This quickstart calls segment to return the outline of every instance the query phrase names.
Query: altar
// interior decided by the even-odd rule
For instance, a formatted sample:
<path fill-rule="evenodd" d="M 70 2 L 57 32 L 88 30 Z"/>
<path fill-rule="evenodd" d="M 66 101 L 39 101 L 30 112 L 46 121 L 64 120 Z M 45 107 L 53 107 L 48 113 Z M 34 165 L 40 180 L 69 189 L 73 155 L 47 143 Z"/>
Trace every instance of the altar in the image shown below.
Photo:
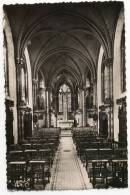
<path fill-rule="evenodd" d="M 62 129 L 70 129 L 71 128 L 73 124 L 73 120 L 68 120 L 66 121 L 62 120 L 58 120 L 58 122 L 57 126 L 61 128 Z"/>

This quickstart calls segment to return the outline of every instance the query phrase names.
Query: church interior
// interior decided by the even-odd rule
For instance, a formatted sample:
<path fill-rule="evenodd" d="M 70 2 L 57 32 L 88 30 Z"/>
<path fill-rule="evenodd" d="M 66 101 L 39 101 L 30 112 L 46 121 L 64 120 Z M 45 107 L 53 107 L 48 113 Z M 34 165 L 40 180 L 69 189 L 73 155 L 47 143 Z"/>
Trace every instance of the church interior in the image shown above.
<path fill-rule="evenodd" d="M 102 188 L 127 188 L 128 184 L 127 151 L 126 81 L 125 54 L 125 31 L 124 8 L 123 2 L 84 2 L 80 3 L 28 4 L 4 5 L 3 9 L 4 65 L 5 75 L 5 92 L 6 126 L 7 164 L 7 188 L 10 190 L 68 190 Z"/>

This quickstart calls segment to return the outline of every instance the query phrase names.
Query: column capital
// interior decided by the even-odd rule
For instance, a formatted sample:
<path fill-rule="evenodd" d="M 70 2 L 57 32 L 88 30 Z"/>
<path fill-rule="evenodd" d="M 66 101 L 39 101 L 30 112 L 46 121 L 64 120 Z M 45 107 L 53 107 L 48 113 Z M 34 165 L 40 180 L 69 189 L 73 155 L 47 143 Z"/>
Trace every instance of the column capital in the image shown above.
<path fill-rule="evenodd" d="M 113 102 L 112 98 L 106 98 L 104 101 L 106 107 L 113 107 Z"/>
<path fill-rule="evenodd" d="M 95 84 L 97 82 L 97 78 L 95 78 L 97 77 L 93 78 L 93 83 Z"/>
<path fill-rule="evenodd" d="M 38 84 L 38 80 L 34 78 L 32 80 L 33 85 L 37 85 Z"/>
<path fill-rule="evenodd" d="M 105 58 L 107 59 L 103 60 L 103 65 L 106 66 L 112 66 L 113 64 L 113 58 Z"/>
<path fill-rule="evenodd" d="M 18 58 L 17 57 L 16 62 L 19 68 L 25 68 L 25 60 L 22 58 Z"/>
<path fill-rule="evenodd" d="M 49 87 L 44 88 L 47 90 L 45 91 L 49 91 L 48 92 L 52 90 L 52 89 L 53 88 Z"/>
<path fill-rule="evenodd" d="M 86 86 L 83 86 L 79 88 L 79 92 L 85 91 L 86 90 Z"/>
<path fill-rule="evenodd" d="M 45 87 L 41 89 L 44 91 L 46 91 L 46 87 Z"/>
<path fill-rule="evenodd" d="M 24 58 L 16 58 L 17 65 L 18 64 L 25 64 L 25 62 Z"/>
<path fill-rule="evenodd" d="M 22 110 L 25 111 L 27 107 L 26 104 L 26 102 L 20 101 L 20 103 L 18 109 L 18 110 Z"/>

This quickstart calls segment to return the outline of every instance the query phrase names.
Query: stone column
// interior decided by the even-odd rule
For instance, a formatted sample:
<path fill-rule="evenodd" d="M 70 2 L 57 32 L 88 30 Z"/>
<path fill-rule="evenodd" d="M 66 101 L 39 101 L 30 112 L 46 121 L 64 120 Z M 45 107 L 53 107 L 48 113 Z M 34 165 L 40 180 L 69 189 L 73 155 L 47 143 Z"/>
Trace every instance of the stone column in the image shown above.
<path fill-rule="evenodd" d="M 71 106 L 72 104 L 72 110 L 74 114 L 75 112 L 75 94 L 73 93 L 71 97 L 72 101 Z"/>
<path fill-rule="evenodd" d="M 45 86 L 42 90 L 42 94 L 44 99 L 44 110 L 46 105 L 45 102 L 46 104 L 45 99 L 46 94 L 46 90 Z"/>
<path fill-rule="evenodd" d="M 93 105 L 96 106 L 97 104 L 97 82 L 96 77 L 93 81 Z"/>
<path fill-rule="evenodd" d="M 112 87 L 113 89 L 113 84 L 112 86 L 113 82 L 113 75 L 112 77 L 113 73 L 112 75 L 113 69 L 113 59 L 112 58 L 108 58 L 104 60 L 103 63 L 103 64 L 105 68 L 105 100 L 112 98 L 113 94 Z"/>
<path fill-rule="evenodd" d="M 78 95 L 78 99 L 79 109 L 82 110 L 82 89 L 79 89 Z"/>
<path fill-rule="evenodd" d="M 17 64 L 17 92 L 18 96 L 17 94 L 18 110 L 18 142 L 21 142 L 24 138 L 24 117 L 26 105 L 25 96 L 25 63 L 23 59 L 18 58 L 16 62 Z"/>
<path fill-rule="evenodd" d="M 68 116 L 67 118 L 68 107 L 67 109 L 68 105 L 67 95 L 65 93 L 63 96 L 63 111 L 64 117 L 64 121 L 67 121 Z"/>
<path fill-rule="evenodd" d="M 109 67 L 105 65 L 104 72 L 105 83 L 104 90 L 105 100 L 109 98 L 109 92 L 110 94 L 109 87 Z"/>
<path fill-rule="evenodd" d="M 79 109 L 82 109 L 81 102 L 81 96 L 80 98 L 81 94 L 80 96 L 80 91 L 78 91 L 78 101 Z"/>
<path fill-rule="evenodd" d="M 56 127 L 57 127 L 57 123 L 58 111 L 58 95 L 54 94 L 53 97 L 53 107 L 55 114 L 56 123 Z"/>
<path fill-rule="evenodd" d="M 50 88 L 48 88 L 50 87 L 46 88 L 46 126 L 49 127 L 50 127 L 51 123 L 50 125 Z"/>
<path fill-rule="evenodd" d="M 17 62 L 17 85 L 18 99 L 19 102 L 17 103 L 20 105 L 24 105 L 25 103 L 25 63 L 23 59 L 19 59 L 18 57 Z"/>
<path fill-rule="evenodd" d="M 40 109 L 39 107 L 40 110 L 45 109 L 45 93 L 46 89 L 44 85 L 44 81 L 42 80 L 40 80 L 39 85 L 38 94 L 40 98 Z"/>
<path fill-rule="evenodd" d="M 35 79 L 35 78 L 32 80 L 33 84 L 33 103 L 34 111 L 37 107 L 37 99 L 36 101 L 37 94 L 37 90 L 38 80 Z"/>
<path fill-rule="evenodd" d="M 29 103 L 29 97 L 28 84 L 28 74 L 26 70 L 25 72 L 25 98 L 28 105 Z"/>
<path fill-rule="evenodd" d="M 85 126 L 85 91 L 83 90 L 82 89 L 81 94 L 82 100 L 81 98 L 82 104 L 82 126 Z"/>
<path fill-rule="evenodd" d="M 106 85 L 105 90 L 105 102 L 104 100 L 105 105 L 108 115 L 108 134 L 109 138 L 113 140 L 114 138 L 113 122 L 113 60 L 112 58 L 109 58 L 105 59 L 103 63 L 105 67 L 105 87 Z"/>

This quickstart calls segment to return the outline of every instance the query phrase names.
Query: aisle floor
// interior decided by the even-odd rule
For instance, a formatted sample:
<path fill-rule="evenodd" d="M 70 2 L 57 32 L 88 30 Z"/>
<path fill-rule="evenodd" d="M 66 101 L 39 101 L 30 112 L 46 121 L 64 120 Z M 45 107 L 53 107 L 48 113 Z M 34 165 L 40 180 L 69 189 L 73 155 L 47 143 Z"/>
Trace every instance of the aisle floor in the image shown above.
<path fill-rule="evenodd" d="M 52 168 L 51 175 L 50 184 L 47 185 L 46 190 L 82 190 L 92 188 L 91 183 L 89 183 L 89 181 L 87 173 L 80 160 L 78 159 L 76 151 L 75 146 L 73 143 L 72 137 L 70 136 L 66 137 L 65 135 L 65 137 L 61 137 L 59 149 L 56 155 L 55 161 Z"/>

